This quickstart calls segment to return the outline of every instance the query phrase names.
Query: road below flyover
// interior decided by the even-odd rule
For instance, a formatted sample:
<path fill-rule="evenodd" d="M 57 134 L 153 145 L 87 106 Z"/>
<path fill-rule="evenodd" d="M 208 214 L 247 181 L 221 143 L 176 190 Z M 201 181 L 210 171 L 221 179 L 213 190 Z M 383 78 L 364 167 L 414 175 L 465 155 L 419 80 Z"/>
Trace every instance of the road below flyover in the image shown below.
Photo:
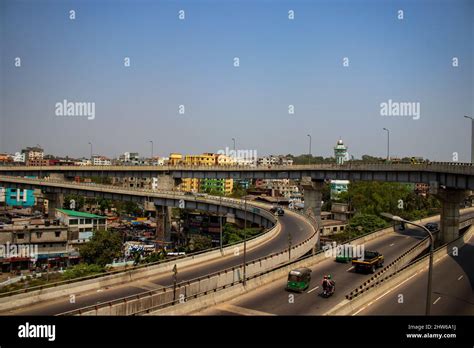
<path fill-rule="evenodd" d="M 356 273 L 350 263 L 341 263 L 329 258 L 311 267 L 312 271 L 311 283 L 307 290 L 302 293 L 286 292 L 285 288 L 287 280 L 286 275 L 258 289 L 249 292 L 235 299 L 196 313 L 198 315 L 249 315 L 249 313 L 264 315 L 323 315 L 345 299 L 345 295 L 370 278 L 371 274 Z M 402 253 L 426 237 L 426 233 L 419 228 L 411 228 L 404 231 L 391 232 L 364 244 L 365 250 L 373 250 L 381 252 L 384 256 L 386 265 L 392 262 Z M 327 299 L 320 296 L 322 291 L 321 284 L 322 279 L 325 274 L 330 274 L 336 282 L 336 293 Z M 462 215 L 462 219 L 474 216 L 474 212 L 466 212 Z M 439 216 L 429 221 L 439 222 Z M 377 314 L 385 314 L 380 312 Z"/>

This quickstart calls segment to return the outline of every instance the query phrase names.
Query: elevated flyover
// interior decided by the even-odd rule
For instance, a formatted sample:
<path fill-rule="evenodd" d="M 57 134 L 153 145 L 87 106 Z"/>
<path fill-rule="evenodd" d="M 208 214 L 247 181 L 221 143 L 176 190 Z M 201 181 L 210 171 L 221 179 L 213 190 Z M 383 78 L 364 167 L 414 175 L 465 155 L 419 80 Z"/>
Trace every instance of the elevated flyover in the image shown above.
<path fill-rule="evenodd" d="M 139 178 L 156 177 L 163 188 L 173 188 L 182 178 L 237 179 L 290 179 L 301 180 L 305 193 L 305 210 L 312 213 L 319 222 L 321 207 L 321 184 L 324 180 L 341 179 L 355 181 L 378 181 L 429 184 L 432 193 L 436 194 L 442 203 L 440 243 L 444 244 L 453 240 L 459 236 L 459 206 L 474 187 L 474 166 L 469 163 L 445 162 L 431 162 L 416 164 L 400 163 L 396 164 L 380 163 L 365 163 L 349 161 L 342 165 L 332 164 L 277 166 L 190 166 L 183 165 L 171 166 L 46 166 L 42 167 L 24 166 L 0 166 L 0 174 L 11 176 L 34 176 L 41 177 L 49 175 L 58 175 L 64 178 L 83 177 L 135 177 Z"/>

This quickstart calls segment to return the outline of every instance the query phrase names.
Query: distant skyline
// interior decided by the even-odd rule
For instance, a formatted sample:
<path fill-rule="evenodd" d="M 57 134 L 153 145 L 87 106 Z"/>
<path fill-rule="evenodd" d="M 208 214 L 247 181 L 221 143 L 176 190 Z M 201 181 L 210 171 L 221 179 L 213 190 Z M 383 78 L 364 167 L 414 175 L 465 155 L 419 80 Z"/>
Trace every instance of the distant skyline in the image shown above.
<path fill-rule="evenodd" d="M 95 153 L 114 158 L 125 152 L 138 152 L 147 158 L 151 153 L 150 140 L 154 141 L 154 155 L 167 156 L 172 152 L 196 154 L 233 148 L 234 137 L 237 149 L 256 151 L 258 155 L 308 153 L 308 134 L 312 134 L 312 155 L 333 156 L 333 148 L 340 137 L 348 147 L 349 154 L 359 158 L 364 154 L 385 157 L 387 137 L 384 127 L 390 129 L 390 152 L 393 157 L 420 156 L 439 161 L 452 161 L 455 151 L 460 162 L 470 162 L 471 124 L 463 115 L 474 116 L 474 1 L 466 0 L 193 0 L 70 0 L 1 0 L 0 8 L 0 152 L 15 153 L 28 146 L 42 145 L 46 153 L 62 156 L 90 157 L 90 141 Z M 56 104 L 66 101 L 94 106 L 94 117 L 68 115 L 66 106 L 59 111 Z M 420 115 L 395 116 L 380 105 L 409 102 Z M 239 57 L 240 67 L 234 67 L 234 57 Z M 74 113 L 88 110 L 77 105 Z M 180 105 L 184 105 L 185 113 L 179 115 Z M 294 12 L 294 19 L 288 19 L 290 9 Z M 185 11 L 183 21 L 179 17 L 181 9 Z M 289 114 L 290 105 L 294 105 L 294 114 Z M 72 9 L 76 19 L 70 19 Z"/>

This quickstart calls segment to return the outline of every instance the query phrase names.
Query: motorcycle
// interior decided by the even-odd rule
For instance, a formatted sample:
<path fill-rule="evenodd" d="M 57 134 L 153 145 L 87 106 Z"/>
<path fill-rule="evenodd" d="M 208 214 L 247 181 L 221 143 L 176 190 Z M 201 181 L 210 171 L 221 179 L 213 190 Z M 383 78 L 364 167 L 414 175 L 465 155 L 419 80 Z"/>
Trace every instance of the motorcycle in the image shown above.
<path fill-rule="evenodd" d="M 321 295 L 322 297 L 327 298 L 334 294 L 335 290 L 335 281 L 331 281 L 331 286 L 325 288 L 323 291 Z"/>

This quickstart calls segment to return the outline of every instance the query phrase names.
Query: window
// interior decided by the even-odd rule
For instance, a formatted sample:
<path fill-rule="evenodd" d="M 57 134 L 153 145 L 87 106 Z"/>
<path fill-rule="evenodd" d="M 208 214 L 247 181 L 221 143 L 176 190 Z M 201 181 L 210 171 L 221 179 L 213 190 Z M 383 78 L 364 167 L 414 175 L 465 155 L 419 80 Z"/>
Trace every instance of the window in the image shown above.
<path fill-rule="evenodd" d="M 335 232 L 337 232 L 337 227 L 333 227 L 332 231 Z"/>
<path fill-rule="evenodd" d="M 70 225 L 77 225 L 78 224 L 78 220 L 76 219 L 70 219 L 69 222 Z"/>
<path fill-rule="evenodd" d="M 85 219 L 85 224 L 91 224 L 92 223 L 92 219 Z"/>
<path fill-rule="evenodd" d="M 61 233 L 61 231 L 55 231 L 55 237 L 58 238 L 60 237 Z"/>
<path fill-rule="evenodd" d="M 24 233 L 18 233 L 17 236 L 18 239 L 24 239 Z"/>
<path fill-rule="evenodd" d="M 42 232 L 36 232 L 36 236 L 38 240 L 39 239 L 42 237 Z"/>

